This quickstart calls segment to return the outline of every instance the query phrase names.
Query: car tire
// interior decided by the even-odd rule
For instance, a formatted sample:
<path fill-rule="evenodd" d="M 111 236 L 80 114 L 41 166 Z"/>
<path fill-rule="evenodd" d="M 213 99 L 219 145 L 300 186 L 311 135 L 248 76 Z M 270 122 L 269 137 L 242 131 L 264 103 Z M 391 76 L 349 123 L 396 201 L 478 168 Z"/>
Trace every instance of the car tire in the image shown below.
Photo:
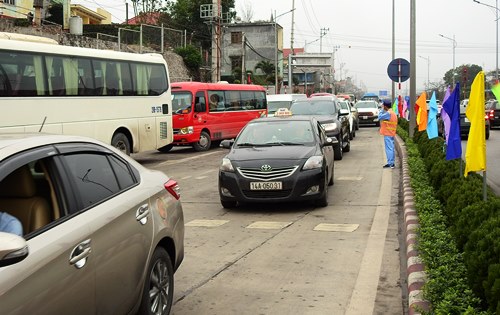
<path fill-rule="evenodd" d="M 334 147 L 334 160 L 342 160 L 343 156 L 343 141 L 342 136 L 341 134 L 338 140 L 338 145 Z"/>
<path fill-rule="evenodd" d="M 332 170 L 329 182 L 328 181 L 328 186 L 333 186 L 334 184 L 334 171 L 332 168 Z"/>
<path fill-rule="evenodd" d="M 111 143 L 112 146 L 118 149 L 124 153 L 128 155 L 130 155 L 131 151 L 130 142 L 128 138 L 125 134 L 119 132 L 115 134 L 112 138 Z"/>
<path fill-rule="evenodd" d="M 327 181 L 328 174 L 326 174 L 325 177 L 324 189 L 323 193 L 319 199 L 315 200 L 315 205 L 319 207 L 324 207 L 328 206 L 328 184 L 327 186 L 328 180 Z"/>
<path fill-rule="evenodd" d="M 490 130 L 488 129 L 485 134 L 486 141 L 487 140 L 488 140 L 490 136 Z"/>
<path fill-rule="evenodd" d="M 359 122 L 356 122 L 355 126 L 355 130 L 359 130 Z"/>
<path fill-rule="evenodd" d="M 235 201 L 220 200 L 222 206 L 227 209 L 234 208 L 237 206 L 237 202 Z"/>
<path fill-rule="evenodd" d="M 343 148 L 343 152 L 350 152 L 350 139 L 347 139 L 345 147 Z"/>
<path fill-rule="evenodd" d="M 167 145 L 157 149 L 158 151 L 163 153 L 167 153 L 173 148 L 173 144 L 168 144 L 170 145 Z"/>
<path fill-rule="evenodd" d="M 149 265 L 143 290 L 142 300 L 140 305 L 139 314 L 143 315 L 162 314 L 169 314 L 173 303 L 174 283 L 174 275 L 172 263 L 170 257 L 164 248 L 159 247 L 155 249 Z"/>
<path fill-rule="evenodd" d="M 202 131 L 200 135 L 200 138 L 198 142 L 193 144 L 193 146 L 194 150 L 198 152 L 205 151 L 209 150 L 211 146 L 211 141 L 210 136 L 206 131 Z"/>
<path fill-rule="evenodd" d="M 356 136 L 356 131 L 355 130 L 357 129 L 354 129 L 352 135 L 354 139 Z"/>

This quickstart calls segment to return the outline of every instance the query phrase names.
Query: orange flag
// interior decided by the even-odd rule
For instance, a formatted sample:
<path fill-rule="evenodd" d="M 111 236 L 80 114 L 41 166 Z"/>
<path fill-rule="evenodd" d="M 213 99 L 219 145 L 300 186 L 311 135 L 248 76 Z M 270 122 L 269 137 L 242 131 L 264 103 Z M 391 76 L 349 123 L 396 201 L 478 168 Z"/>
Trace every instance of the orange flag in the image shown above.
<path fill-rule="evenodd" d="M 425 90 L 424 93 L 423 91 L 417 100 L 416 103 L 417 107 L 418 105 L 418 110 L 416 120 L 416 122 L 418 126 L 418 131 L 422 131 L 426 130 L 427 126 L 428 115 L 427 112 L 427 105 L 426 101 L 427 99 Z"/>

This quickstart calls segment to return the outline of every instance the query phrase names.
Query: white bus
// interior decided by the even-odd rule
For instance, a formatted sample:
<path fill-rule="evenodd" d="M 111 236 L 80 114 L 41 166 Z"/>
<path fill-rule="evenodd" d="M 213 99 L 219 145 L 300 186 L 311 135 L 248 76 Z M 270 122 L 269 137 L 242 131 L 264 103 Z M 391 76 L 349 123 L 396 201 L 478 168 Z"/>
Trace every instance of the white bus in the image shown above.
<path fill-rule="evenodd" d="M 0 39 L 0 132 L 40 132 L 88 136 L 112 145 L 129 154 L 161 148 L 171 143 L 173 139 L 171 104 L 171 94 L 167 63 L 160 54 L 138 54 L 64 46 L 27 40 L 23 38 L 17 41 L 14 36 L 9 39 Z"/>

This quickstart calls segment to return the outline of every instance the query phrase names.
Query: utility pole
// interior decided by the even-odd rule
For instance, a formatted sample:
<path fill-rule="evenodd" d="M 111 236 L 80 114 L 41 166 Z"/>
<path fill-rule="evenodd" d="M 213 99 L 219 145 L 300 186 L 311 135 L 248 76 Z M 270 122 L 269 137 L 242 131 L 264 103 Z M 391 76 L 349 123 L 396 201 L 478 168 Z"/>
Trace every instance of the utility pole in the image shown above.
<path fill-rule="evenodd" d="M 392 59 L 390 60 L 395 60 L 395 0 L 393 0 L 392 3 Z M 395 87 L 395 82 L 391 80 L 391 98 L 392 98 L 391 102 L 394 102 L 395 96 L 396 98 Z"/>
<path fill-rule="evenodd" d="M 321 28 L 320 31 L 320 53 L 322 53 L 322 37 L 327 34 L 327 33 L 329 30 L 329 28 Z"/>
<path fill-rule="evenodd" d="M 293 70 L 292 63 L 294 52 L 293 44 L 294 42 L 294 18 L 295 4 L 295 0 L 292 0 L 292 14 L 291 33 L 290 54 L 289 53 L 288 60 L 288 84 L 289 92 L 292 93 L 292 87 L 291 89 L 292 83 L 292 78 Z"/>
<path fill-rule="evenodd" d="M 245 33 L 242 33 L 242 59 L 241 64 L 242 64 L 241 68 L 242 72 L 241 82 L 242 84 L 246 84 L 246 77 L 245 60 L 245 40 Z"/>
<path fill-rule="evenodd" d="M 409 121 L 409 133 L 410 137 L 413 137 L 416 125 L 415 114 L 412 106 L 416 103 L 416 47 L 416 0 L 411 0 L 410 3 L 410 98 Z"/>
<path fill-rule="evenodd" d="M 211 56 L 212 54 L 211 67 L 212 71 L 211 80 L 213 83 L 220 81 L 220 48 L 219 50 L 220 44 L 220 19 L 221 15 L 220 8 L 220 0 L 212 0 L 212 39 Z"/>

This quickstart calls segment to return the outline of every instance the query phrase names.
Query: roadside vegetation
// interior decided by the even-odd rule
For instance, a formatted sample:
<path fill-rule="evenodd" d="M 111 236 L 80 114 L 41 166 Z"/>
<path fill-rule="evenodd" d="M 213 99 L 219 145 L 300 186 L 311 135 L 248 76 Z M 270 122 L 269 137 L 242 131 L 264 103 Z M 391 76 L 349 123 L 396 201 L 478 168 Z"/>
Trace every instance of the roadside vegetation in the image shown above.
<path fill-rule="evenodd" d="M 466 178 L 460 175 L 460 166 L 464 169 L 459 160 L 446 161 L 445 156 L 445 144 L 443 138 L 428 139 L 426 132 L 416 132 L 412 140 L 408 135 L 408 121 L 399 119 L 398 135 L 405 141 L 411 178 L 411 184 L 415 197 L 415 203 L 420 225 L 418 240 L 418 251 L 426 267 L 427 280 L 424 289 L 424 296 L 431 304 L 430 314 L 500 314 L 500 199 L 488 188 L 487 200 L 483 202 L 482 177 L 476 174 L 471 174 Z"/>

